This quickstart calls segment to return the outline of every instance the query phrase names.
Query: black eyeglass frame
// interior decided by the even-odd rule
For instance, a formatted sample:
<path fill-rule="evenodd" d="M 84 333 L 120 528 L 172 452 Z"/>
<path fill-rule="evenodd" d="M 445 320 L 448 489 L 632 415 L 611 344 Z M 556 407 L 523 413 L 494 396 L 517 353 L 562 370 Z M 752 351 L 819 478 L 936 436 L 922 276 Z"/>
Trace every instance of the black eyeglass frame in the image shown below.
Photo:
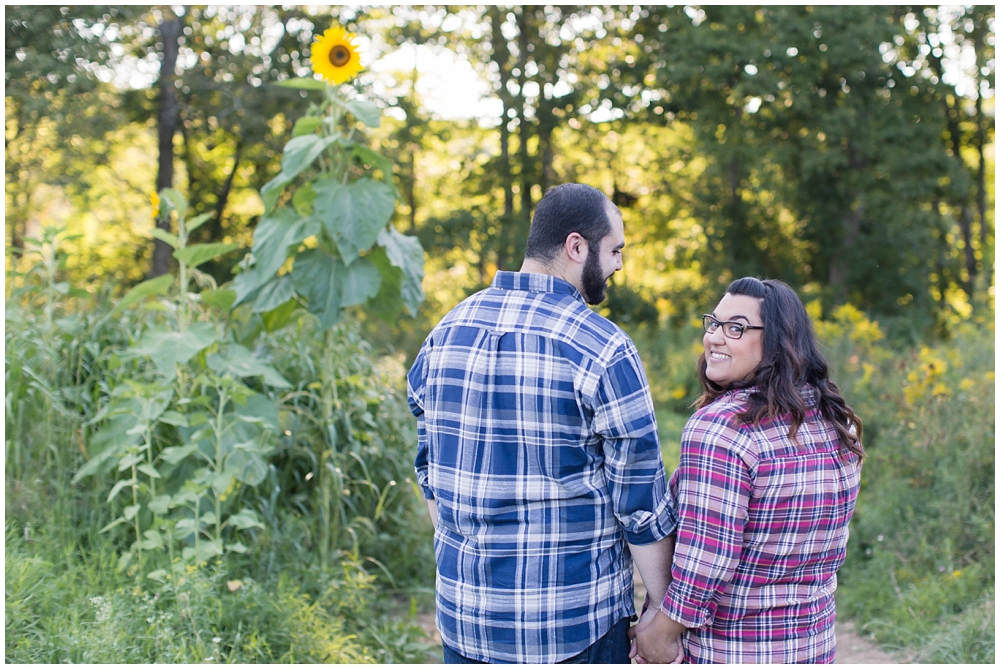
<path fill-rule="evenodd" d="M 766 329 L 762 326 L 756 326 L 748 325 L 735 321 L 721 321 L 709 314 L 703 314 L 703 328 L 705 332 L 710 334 L 715 332 L 721 326 L 730 325 L 740 327 L 738 336 L 731 336 L 724 327 L 723 332 L 724 337 L 733 340 L 740 340 L 746 330 L 761 330 Z M 711 323 L 715 323 L 714 327 L 711 326 Z"/>

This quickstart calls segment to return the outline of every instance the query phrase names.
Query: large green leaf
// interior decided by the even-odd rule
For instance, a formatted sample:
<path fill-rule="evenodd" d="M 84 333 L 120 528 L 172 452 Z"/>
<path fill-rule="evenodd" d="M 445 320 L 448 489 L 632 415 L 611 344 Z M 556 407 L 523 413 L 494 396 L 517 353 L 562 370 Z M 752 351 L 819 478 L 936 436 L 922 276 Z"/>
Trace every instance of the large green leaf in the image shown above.
<path fill-rule="evenodd" d="M 289 178 L 293 178 L 311 165 L 315 160 L 328 146 L 339 141 L 339 136 L 333 136 L 321 137 L 317 135 L 302 135 L 291 139 L 285 146 L 282 158 L 282 172 Z"/>
<path fill-rule="evenodd" d="M 217 354 L 212 354 L 207 357 L 207 364 L 211 369 L 220 374 L 227 374 L 237 378 L 242 378 L 252 376 L 262 376 L 266 384 L 276 388 L 287 388 L 291 387 L 287 380 L 272 367 L 255 359 L 252 353 L 244 347 L 237 344 L 231 344 Z"/>
<path fill-rule="evenodd" d="M 185 446 L 173 447 L 169 447 L 164 449 L 161 454 L 162 459 L 169 464 L 175 465 L 185 459 L 190 455 L 197 451 L 197 444 L 190 444 Z"/>
<path fill-rule="evenodd" d="M 395 323 L 404 306 L 401 294 L 403 271 L 392 265 L 383 247 L 377 247 L 365 257 L 377 267 L 382 279 L 379 292 L 369 304 L 367 308 L 372 314 L 389 324 Z"/>
<path fill-rule="evenodd" d="M 291 276 L 285 275 L 271 281 L 262 287 L 258 296 L 254 304 L 253 311 L 256 313 L 268 312 L 282 305 L 290 299 L 294 293 L 294 287 Z"/>
<path fill-rule="evenodd" d="M 392 188 L 386 184 L 367 178 L 363 178 L 344 186 L 334 179 L 319 180 L 313 184 L 317 194 L 314 206 L 316 215 L 336 243 L 345 264 L 350 265 L 359 255 L 360 251 L 370 248 L 392 216 L 395 202 Z"/>
<path fill-rule="evenodd" d="M 337 274 L 345 269 L 340 261 L 319 249 L 311 249 L 297 255 L 291 274 L 296 290 L 308 303 L 309 311 L 318 317 L 323 330 L 337 322 L 340 316 L 340 287 L 337 280 Z"/>
<path fill-rule="evenodd" d="M 188 233 L 193 231 L 209 220 L 214 214 L 213 210 L 194 217 L 191 219 L 185 221 L 185 227 Z"/>
<path fill-rule="evenodd" d="M 147 424 L 157 420 L 166 409 L 172 399 L 174 391 L 172 387 L 165 387 L 155 384 L 135 384 L 137 394 L 135 398 L 138 410 L 133 410 L 136 415 L 140 424 Z"/>
<path fill-rule="evenodd" d="M 324 137 L 313 134 L 308 134 L 294 137 L 285 145 L 282 160 L 282 171 L 273 179 L 261 189 L 261 195 L 265 205 L 265 212 L 270 211 L 276 201 L 281 189 L 293 180 L 297 175 L 310 166 L 325 149 L 332 144 L 338 142 L 341 138 L 337 135 Z"/>
<path fill-rule="evenodd" d="M 177 212 L 179 216 L 183 218 L 186 213 L 188 204 L 186 198 L 177 190 L 170 188 L 166 188 L 159 192 L 162 201 L 161 206 L 161 217 L 163 217 L 165 203 L 166 208 Z"/>
<path fill-rule="evenodd" d="M 324 81 L 311 78 L 294 78 L 275 82 L 274 85 L 282 87 L 303 90 L 323 90 L 327 85 Z"/>
<path fill-rule="evenodd" d="M 375 128 L 379 127 L 381 112 L 378 106 L 371 102 L 362 100 L 350 100 L 343 103 L 343 106 L 359 121 L 368 127 Z"/>
<path fill-rule="evenodd" d="M 190 267 L 196 267 L 208 261 L 238 248 L 239 244 L 223 243 L 209 243 L 205 244 L 196 244 L 174 251 L 173 257 L 180 261 L 185 263 Z"/>
<path fill-rule="evenodd" d="M 208 305 L 221 311 L 228 311 L 233 305 L 236 299 L 237 295 L 235 290 L 227 288 L 221 288 L 212 290 L 204 290 L 198 294 L 200 302 Z"/>
<path fill-rule="evenodd" d="M 180 244 L 178 236 L 171 233 L 158 227 L 154 227 L 151 231 L 151 236 L 164 242 L 176 249 Z"/>
<path fill-rule="evenodd" d="M 226 472 L 246 484 L 252 486 L 258 485 L 267 477 L 267 464 L 260 455 L 247 449 L 237 448 L 228 457 L 226 463 Z"/>
<path fill-rule="evenodd" d="M 420 305 L 424 299 L 424 293 L 422 287 L 422 282 L 424 275 L 424 253 L 418 238 L 399 233 L 391 223 L 387 229 L 381 232 L 378 239 L 379 244 L 385 248 L 388 258 L 392 264 L 403 271 L 403 279 L 401 289 L 404 303 L 411 316 L 415 316 Z"/>
<path fill-rule="evenodd" d="M 315 116 L 304 116 L 297 120 L 293 128 L 293 136 L 298 136 L 313 133 L 322 125 L 322 119 Z"/>
<path fill-rule="evenodd" d="M 393 161 L 377 153 L 368 147 L 361 145 L 355 145 L 352 155 L 364 164 L 369 165 L 377 169 L 382 173 L 381 180 L 391 187 L 392 187 L 395 194 L 395 188 L 393 178 Z"/>
<path fill-rule="evenodd" d="M 232 337 L 235 341 L 245 345 L 255 340 L 257 336 L 263 328 L 262 315 L 255 314 L 252 309 L 253 307 L 252 303 L 246 303 L 241 306 L 233 308 L 229 315 L 228 321 L 229 329 L 232 333 Z"/>
<path fill-rule="evenodd" d="M 280 429 L 280 416 L 275 402 L 263 394 L 255 393 L 248 396 L 245 405 L 237 405 L 234 410 L 242 421 L 257 424 L 276 434 Z"/>
<path fill-rule="evenodd" d="M 236 292 L 236 299 L 231 307 L 235 308 L 247 302 L 252 303 L 257 297 L 262 286 L 267 283 L 268 277 L 263 279 L 261 274 L 256 267 L 251 267 L 238 273 L 233 282 L 233 286 Z"/>
<path fill-rule="evenodd" d="M 366 258 L 360 258 L 339 273 L 340 304 L 341 308 L 363 304 L 373 297 L 378 294 L 381 281 L 381 276 L 377 268 Z"/>
<path fill-rule="evenodd" d="M 278 198 L 283 188 L 293 180 L 295 176 L 289 176 L 281 172 L 262 187 L 260 191 L 266 213 L 272 209 Z"/>
<path fill-rule="evenodd" d="M 304 310 L 303 310 L 299 301 L 293 298 L 272 310 L 258 314 L 257 315 L 264 328 L 268 332 L 275 332 L 298 318 Z M 246 339 L 240 339 L 240 343 L 246 343 Z"/>
<path fill-rule="evenodd" d="M 162 294 L 166 293 L 169 289 L 174 279 L 173 275 L 167 274 L 142 282 L 130 289 L 114 309 L 112 310 L 111 315 L 116 315 L 129 306 L 151 295 Z"/>
<path fill-rule="evenodd" d="M 294 210 L 282 209 L 260 219 L 254 231 L 253 248 L 254 266 L 257 271 L 255 276 L 262 284 L 273 276 L 286 260 L 288 248 L 301 242 L 308 237 L 319 233 L 319 222 L 315 218 L 299 216 Z"/>
<path fill-rule="evenodd" d="M 252 527 L 264 528 L 264 526 L 260 521 L 255 511 L 248 508 L 243 508 L 237 513 L 229 517 L 228 524 L 238 529 L 248 529 Z"/>
<path fill-rule="evenodd" d="M 146 333 L 138 344 L 129 349 L 130 353 L 151 358 L 160 373 L 169 378 L 174 376 L 177 365 L 185 363 L 200 351 L 214 343 L 217 338 L 216 328 L 211 323 L 195 323 L 182 332 L 155 330 Z"/>

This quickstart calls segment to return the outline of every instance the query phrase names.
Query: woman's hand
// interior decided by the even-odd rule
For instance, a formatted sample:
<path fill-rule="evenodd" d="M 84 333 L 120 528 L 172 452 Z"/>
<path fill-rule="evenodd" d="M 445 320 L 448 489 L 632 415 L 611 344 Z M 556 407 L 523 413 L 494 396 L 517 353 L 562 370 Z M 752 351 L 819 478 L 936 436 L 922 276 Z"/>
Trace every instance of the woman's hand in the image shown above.
<path fill-rule="evenodd" d="M 681 638 L 686 628 L 668 617 L 656 608 L 650 608 L 643 615 L 638 624 L 629 629 L 628 635 L 632 642 L 629 657 L 635 658 L 637 663 L 683 663 L 684 653 Z"/>

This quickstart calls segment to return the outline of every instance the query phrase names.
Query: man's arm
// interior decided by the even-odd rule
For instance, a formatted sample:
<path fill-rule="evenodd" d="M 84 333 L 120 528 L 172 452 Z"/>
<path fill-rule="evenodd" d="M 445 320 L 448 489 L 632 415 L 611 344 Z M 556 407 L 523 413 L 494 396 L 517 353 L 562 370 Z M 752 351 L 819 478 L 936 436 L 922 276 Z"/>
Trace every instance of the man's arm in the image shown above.
<path fill-rule="evenodd" d="M 656 603 L 662 602 L 671 579 L 670 572 L 675 540 L 672 535 L 650 544 L 642 545 L 629 544 L 629 548 L 639 572 L 651 602 Z"/>
<path fill-rule="evenodd" d="M 683 660 L 683 650 L 680 644 L 680 636 L 686 628 L 670 619 L 660 611 L 656 603 L 662 602 L 671 579 L 670 571 L 676 538 L 672 535 L 651 544 L 643 545 L 629 544 L 629 548 L 646 589 L 650 606 L 630 636 L 636 638 L 630 657 L 638 656 L 637 662 L 671 663 Z M 669 623 L 674 623 L 679 629 L 672 628 Z"/>
<path fill-rule="evenodd" d="M 436 526 L 436 522 L 438 517 L 438 513 L 437 506 L 435 500 L 431 498 L 425 500 L 426 502 L 432 524 Z"/>

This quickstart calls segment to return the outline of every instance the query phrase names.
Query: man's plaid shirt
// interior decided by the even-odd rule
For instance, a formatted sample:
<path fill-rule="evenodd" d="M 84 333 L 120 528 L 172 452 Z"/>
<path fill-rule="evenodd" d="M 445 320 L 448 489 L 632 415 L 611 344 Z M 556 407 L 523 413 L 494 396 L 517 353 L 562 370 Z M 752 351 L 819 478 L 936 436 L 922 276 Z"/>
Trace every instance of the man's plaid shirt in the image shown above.
<path fill-rule="evenodd" d="M 540 274 L 498 272 L 491 287 L 471 296 L 450 312 L 428 336 L 408 375 L 409 403 L 418 420 L 417 480 L 428 499 L 436 499 L 437 623 L 444 643 L 470 659 L 494 662 L 553 663 L 576 655 L 598 640 L 619 620 L 634 615 L 632 565 L 626 542 L 642 546 L 663 538 L 675 529 L 676 517 L 666 486 L 652 402 L 644 372 L 633 343 L 622 330 L 587 307 L 578 290 L 562 279 Z"/>

